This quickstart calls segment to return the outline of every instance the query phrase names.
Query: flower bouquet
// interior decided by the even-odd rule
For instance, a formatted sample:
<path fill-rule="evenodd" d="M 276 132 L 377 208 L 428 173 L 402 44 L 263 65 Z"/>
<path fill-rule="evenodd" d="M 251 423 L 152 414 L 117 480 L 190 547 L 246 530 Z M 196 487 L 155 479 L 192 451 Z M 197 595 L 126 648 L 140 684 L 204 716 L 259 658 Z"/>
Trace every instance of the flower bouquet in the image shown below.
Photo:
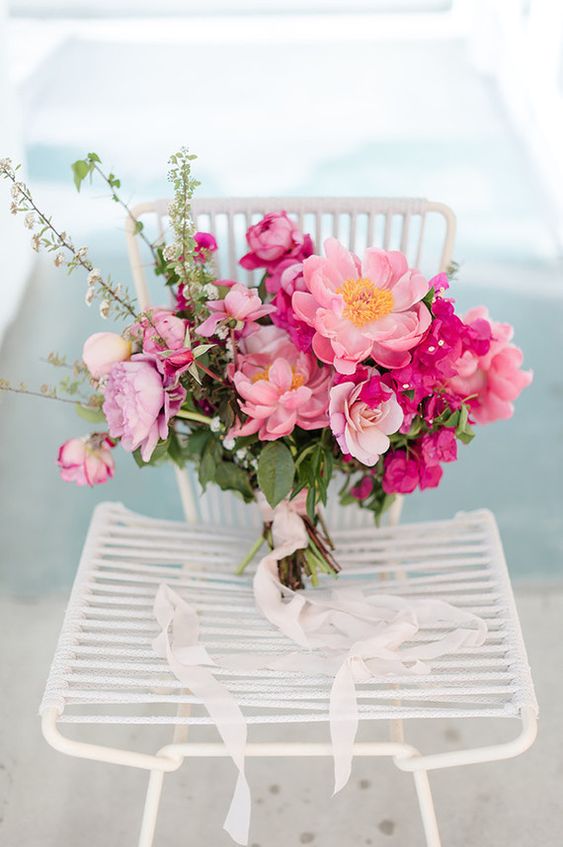
<path fill-rule="evenodd" d="M 114 475 L 113 451 L 118 443 L 142 468 L 166 461 L 195 465 L 202 488 L 213 483 L 249 502 L 260 501 L 265 518 L 263 534 L 247 558 L 249 562 L 263 543 L 272 545 L 273 511 L 282 503 L 301 516 L 308 536 L 307 544 L 278 561 L 281 583 L 299 589 L 308 576 L 315 585 L 319 574 L 337 572 L 330 535 L 321 515 L 333 476 L 340 476 L 340 502 L 371 511 L 377 523 L 397 495 L 438 486 L 445 464 L 457 459 L 458 442 L 466 446 L 474 437 L 473 426 L 512 416 L 512 403 L 533 377 L 521 369 L 522 352 L 511 343 L 512 327 L 493 321 L 483 306 L 458 317 L 448 290 L 455 267 L 428 280 L 399 252 L 370 247 L 359 258 L 333 237 L 316 246 L 283 210 L 274 210 L 247 230 L 248 252 L 239 259 L 242 268 L 264 271 L 256 289 L 218 276 L 213 261 L 218 245 L 213 233 L 196 232 L 189 203 L 198 184 L 191 172 L 193 157 L 185 148 L 170 158 L 170 179 L 175 194 L 170 206 L 170 238 L 153 242 L 147 238 L 141 221 L 133 219 L 134 230 L 150 249 L 155 274 L 162 280 L 167 305 L 140 311 L 124 289 L 96 268 L 85 247 L 79 247 L 40 210 L 9 160 L 0 161 L 0 172 L 12 185 L 12 212 L 24 214 L 34 249 L 51 251 L 55 265 L 86 272 L 86 304 L 99 299 L 101 316 L 122 320 L 120 331 L 96 333 L 85 341 L 81 360 L 71 365 L 56 353 L 49 356 L 53 365 L 72 369 L 56 386 L 41 386 L 40 395 L 73 403 L 78 413 L 95 425 L 95 433 L 63 443 L 57 458 L 62 478 L 82 486 L 103 483 Z M 113 200 L 134 218 L 119 194 L 120 180 L 105 171 L 98 155 L 92 152 L 72 166 L 77 189 L 87 177 L 104 180 Z M 2 381 L 3 389 L 34 393 Z"/>

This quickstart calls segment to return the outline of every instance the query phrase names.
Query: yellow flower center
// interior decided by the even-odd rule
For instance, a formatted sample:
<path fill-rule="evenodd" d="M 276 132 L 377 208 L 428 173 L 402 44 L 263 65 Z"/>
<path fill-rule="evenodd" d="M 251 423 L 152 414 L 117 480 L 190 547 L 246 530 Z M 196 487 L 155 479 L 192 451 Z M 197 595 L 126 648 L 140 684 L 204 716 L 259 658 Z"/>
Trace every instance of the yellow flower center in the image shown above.
<path fill-rule="evenodd" d="M 290 390 L 294 390 L 304 385 L 305 381 L 305 377 L 292 366 L 292 380 Z M 270 366 L 260 371 L 258 371 L 251 377 L 251 382 L 254 383 L 261 380 L 269 380 L 269 376 Z"/>
<path fill-rule="evenodd" d="M 361 277 L 357 279 L 348 279 L 337 289 L 337 293 L 343 297 L 345 304 L 343 315 L 357 327 L 361 327 L 385 317 L 393 311 L 393 295 L 391 291 L 378 287 L 368 278 Z"/>

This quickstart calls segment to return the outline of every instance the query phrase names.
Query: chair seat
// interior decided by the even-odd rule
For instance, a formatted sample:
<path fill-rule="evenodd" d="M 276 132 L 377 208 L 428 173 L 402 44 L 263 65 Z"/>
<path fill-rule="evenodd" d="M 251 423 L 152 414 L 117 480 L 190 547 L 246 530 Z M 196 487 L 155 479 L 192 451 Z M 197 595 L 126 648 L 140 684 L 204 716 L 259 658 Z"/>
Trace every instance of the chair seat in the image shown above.
<path fill-rule="evenodd" d="M 240 529 L 198 526 L 140 516 L 117 503 L 102 503 L 94 512 L 40 710 L 56 707 L 60 721 L 76 723 L 207 724 L 211 722 L 200 701 L 185 690 L 151 648 L 157 628 L 152 611 L 155 592 L 163 580 L 200 611 L 202 640 L 211 655 L 249 652 L 280 654 L 297 648 L 255 610 L 250 575 L 235 577 L 233 570 L 255 540 L 255 533 Z M 421 676 L 381 676 L 356 686 L 361 719 L 448 717 L 519 716 L 524 707 L 538 708 L 496 522 L 490 512 L 482 510 L 458 515 L 450 520 L 393 527 L 334 531 L 337 559 L 344 569 L 338 579 L 347 584 L 370 579 L 371 591 L 418 598 L 433 596 L 469 610 L 487 620 L 488 632 L 485 644 L 433 660 L 431 673 Z M 279 670 L 236 671 L 217 668 L 214 672 L 236 697 L 249 723 L 303 723 L 327 720 L 331 677 Z M 418 631 L 417 640 L 428 641 L 440 636 L 439 628 Z"/>

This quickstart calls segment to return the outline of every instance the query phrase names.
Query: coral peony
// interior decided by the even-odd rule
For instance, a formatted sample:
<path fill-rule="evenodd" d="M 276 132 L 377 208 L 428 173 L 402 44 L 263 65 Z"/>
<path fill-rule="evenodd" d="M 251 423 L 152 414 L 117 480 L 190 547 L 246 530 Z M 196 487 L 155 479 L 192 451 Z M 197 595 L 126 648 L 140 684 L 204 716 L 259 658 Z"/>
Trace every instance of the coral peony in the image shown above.
<path fill-rule="evenodd" d="M 58 455 L 58 462 L 61 478 L 67 482 L 73 482 L 80 486 L 87 485 L 91 487 L 105 482 L 113 477 L 114 471 L 114 460 L 110 450 L 116 445 L 106 433 L 97 433 L 81 438 L 75 438 L 68 440 L 60 447 Z"/>
<path fill-rule="evenodd" d="M 181 386 L 165 388 L 163 381 L 164 364 L 155 356 L 136 354 L 130 361 L 116 364 L 110 371 L 106 388 L 103 410 L 108 422 L 110 436 L 121 439 L 121 444 L 128 453 L 140 448 L 142 458 L 145 462 L 149 461 L 159 440 L 167 437 L 169 419 L 179 410 L 186 395 L 185 389 Z"/>
<path fill-rule="evenodd" d="M 483 336 L 483 322 L 489 323 L 492 336 L 487 352 L 480 356 L 478 351 L 467 349 L 455 363 L 455 375 L 448 380 L 448 388 L 457 395 L 468 398 L 472 416 L 477 423 L 489 423 L 497 420 L 510 418 L 514 412 L 513 402 L 525 387 L 531 383 L 533 376 L 532 372 L 521 370 L 523 355 L 520 349 L 510 343 L 513 335 L 512 325 L 491 321 L 485 307 L 478 307 L 469 311 L 463 319 L 469 327 L 478 327 L 480 331 L 479 335 Z"/>
<path fill-rule="evenodd" d="M 90 373 L 94 378 L 98 379 L 107 374 L 113 365 L 117 362 L 128 360 L 131 355 L 132 346 L 130 342 L 125 340 L 122 336 L 112 332 L 98 332 L 90 336 L 84 343 L 82 357 L 84 362 Z"/>
<path fill-rule="evenodd" d="M 387 252 L 377 248 L 368 248 L 362 262 L 332 237 L 325 242 L 326 257 L 312 256 L 304 261 L 304 277 L 308 292 L 297 291 L 293 294 L 292 303 L 297 317 L 314 328 L 313 349 L 319 359 L 334 366 L 341 373 L 352 374 L 359 363 L 371 357 L 380 365 L 389 368 L 404 367 L 410 360 L 410 350 L 418 344 L 431 323 L 431 315 L 424 303 L 420 302 L 429 289 L 428 281 L 417 271 L 409 269 L 406 258 L 397 251 Z"/>
<path fill-rule="evenodd" d="M 246 340 L 255 351 L 240 356 L 233 379 L 237 391 L 244 402 L 239 403 L 241 409 L 249 419 L 229 433 L 234 437 L 258 433 L 261 440 L 274 440 L 290 434 L 296 426 L 309 430 L 327 427 L 328 390 L 330 381 L 330 369 L 319 367 L 313 355 L 298 351 L 284 332 L 275 327 L 262 327 Z M 276 329 L 275 335 L 264 330 Z M 265 342 L 261 346 L 261 335 Z"/>
<path fill-rule="evenodd" d="M 351 381 L 340 382 L 331 388 L 329 410 L 330 426 L 343 454 L 349 454 L 366 466 L 374 466 L 381 455 L 388 450 L 390 443 L 388 436 L 398 431 L 403 419 L 403 413 L 393 392 L 379 380 L 378 375 L 371 375 L 368 379 L 358 383 Z"/>

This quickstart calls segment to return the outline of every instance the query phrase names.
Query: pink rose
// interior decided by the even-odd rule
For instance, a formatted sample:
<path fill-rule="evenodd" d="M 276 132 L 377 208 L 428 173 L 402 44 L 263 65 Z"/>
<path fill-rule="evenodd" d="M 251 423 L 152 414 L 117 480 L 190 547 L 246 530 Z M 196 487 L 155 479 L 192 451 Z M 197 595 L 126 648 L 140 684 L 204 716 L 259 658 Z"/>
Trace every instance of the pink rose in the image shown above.
<path fill-rule="evenodd" d="M 330 380 L 330 370 L 319 366 L 313 356 L 298 351 L 285 334 L 276 327 L 267 326 L 260 328 L 246 340 L 246 345 L 259 351 L 240 356 L 233 378 L 235 387 L 243 402 L 239 402 L 240 408 L 249 417 L 243 424 L 231 430 L 231 437 L 245 436 L 258 433 L 260 440 L 274 440 L 290 434 L 296 426 L 309 430 L 327 427 L 328 388 Z M 259 344 L 263 335 L 264 345 Z"/>
<path fill-rule="evenodd" d="M 304 258 L 312 253 L 312 242 L 310 236 L 302 234 L 292 220 L 283 212 L 266 214 L 259 222 L 248 229 L 246 237 L 250 250 L 240 261 L 241 266 L 247 269 L 265 268 L 271 271 L 280 260 L 291 256 L 297 261 Z"/>
<path fill-rule="evenodd" d="M 110 332 L 98 332 L 90 336 L 84 343 L 82 356 L 83 360 L 91 375 L 97 380 L 108 373 L 113 365 L 117 362 L 128 360 L 131 355 L 131 343 L 116 333 Z"/>
<path fill-rule="evenodd" d="M 91 487 L 105 482 L 113 477 L 114 471 L 114 460 L 110 450 L 116 445 L 105 433 L 97 433 L 83 438 L 74 438 L 67 441 L 60 447 L 58 455 L 58 462 L 61 478 L 66 482 L 73 482 L 80 486 L 87 485 Z"/>
<path fill-rule="evenodd" d="M 430 310 L 421 301 L 428 290 L 428 282 L 418 270 L 409 269 L 406 257 L 401 252 L 367 248 L 362 262 L 335 239 L 331 238 L 325 241 L 325 257 L 311 256 L 304 261 L 304 276 L 307 292 L 297 291 L 292 296 L 292 304 L 297 318 L 314 327 L 313 349 L 320 360 L 332 365 L 340 373 L 353 374 L 358 364 L 371 357 L 384 368 L 401 368 L 407 365 L 411 358 L 410 352 L 422 339 L 431 322 Z"/>
<path fill-rule="evenodd" d="M 212 300 L 207 302 L 207 309 L 213 313 L 195 330 L 203 337 L 209 337 L 215 334 L 219 324 L 224 321 L 236 321 L 236 329 L 246 334 L 254 331 L 257 327 L 256 321 L 275 310 L 274 305 L 264 305 L 255 289 L 251 289 L 239 282 L 231 286 L 223 300 Z"/>
<path fill-rule="evenodd" d="M 408 457 L 406 451 L 402 450 L 398 450 L 386 454 L 384 461 L 384 474 L 382 482 L 383 491 L 388 494 L 403 494 L 412 493 L 416 488 L 419 483 L 419 466 L 416 460 Z"/>
<path fill-rule="evenodd" d="M 351 381 L 342 382 L 331 387 L 329 409 L 330 427 L 343 453 L 349 454 L 366 466 L 375 466 L 381 454 L 387 451 L 390 445 L 388 435 L 397 432 L 403 420 L 403 413 L 392 390 L 382 384 L 376 374 L 358 384 Z M 371 387 L 371 382 L 377 383 L 377 392 Z"/>
<path fill-rule="evenodd" d="M 164 364 L 156 357 L 137 354 L 130 361 L 116 364 L 109 373 L 103 408 L 108 423 L 110 436 L 121 439 L 121 444 L 127 452 L 133 452 L 140 447 L 142 459 L 148 462 L 159 440 L 167 437 L 169 420 L 179 409 L 187 394 L 181 385 L 165 388 L 163 382 Z"/>
<path fill-rule="evenodd" d="M 497 420 L 510 418 L 514 412 L 513 402 L 525 387 L 529 385 L 533 378 L 532 371 L 522 371 L 523 354 L 519 348 L 510 343 L 513 335 L 512 325 L 491 321 L 485 307 L 478 307 L 469 311 L 464 318 L 465 323 L 479 330 L 480 335 L 483 335 L 483 322 L 488 321 L 492 331 L 492 338 L 487 352 L 483 355 L 478 355 L 478 350 L 468 350 L 453 364 L 457 373 L 448 380 L 448 388 L 460 396 L 468 398 L 472 416 L 477 423 L 489 423 Z"/>

